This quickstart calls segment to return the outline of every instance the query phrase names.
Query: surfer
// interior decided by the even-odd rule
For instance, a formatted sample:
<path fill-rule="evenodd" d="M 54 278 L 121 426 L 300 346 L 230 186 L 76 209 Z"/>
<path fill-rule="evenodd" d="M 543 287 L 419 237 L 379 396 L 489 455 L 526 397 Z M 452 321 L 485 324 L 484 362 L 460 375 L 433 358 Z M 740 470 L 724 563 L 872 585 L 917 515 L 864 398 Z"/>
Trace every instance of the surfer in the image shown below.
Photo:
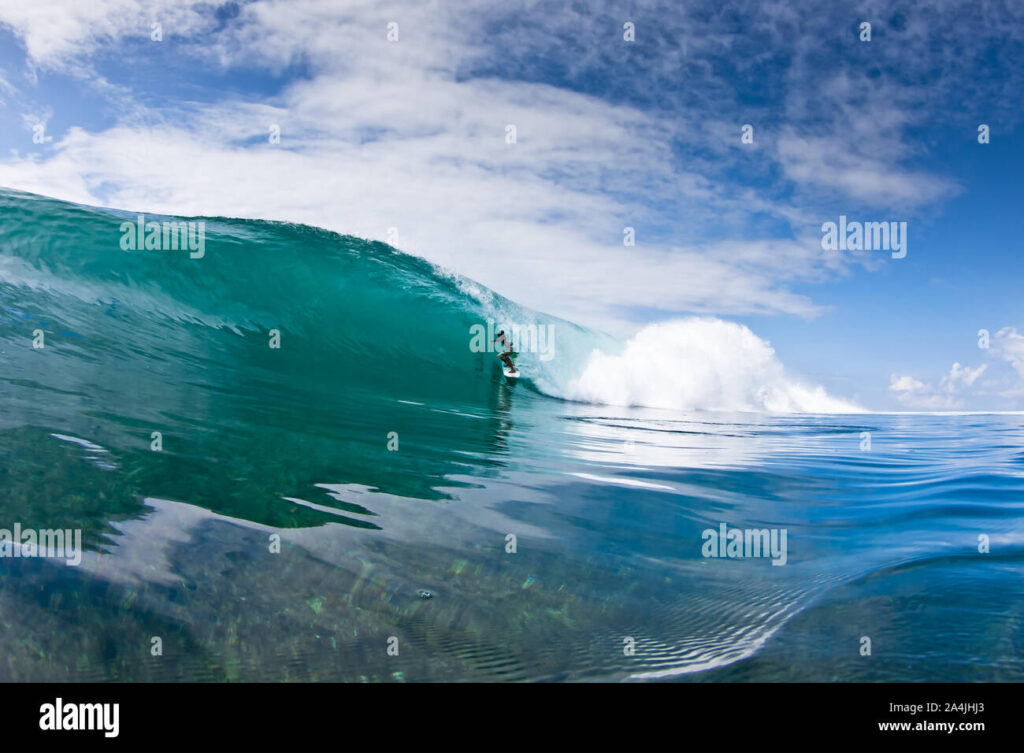
<path fill-rule="evenodd" d="M 505 334 L 503 330 L 497 332 L 497 337 L 493 340 L 500 343 L 504 347 L 508 349 L 501 353 L 500 352 L 499 357 L 512 372 L 516 372 L 517 370 L 513 362 L 513 360 L 517 354 L 514 350 L 511 340 Z"/>

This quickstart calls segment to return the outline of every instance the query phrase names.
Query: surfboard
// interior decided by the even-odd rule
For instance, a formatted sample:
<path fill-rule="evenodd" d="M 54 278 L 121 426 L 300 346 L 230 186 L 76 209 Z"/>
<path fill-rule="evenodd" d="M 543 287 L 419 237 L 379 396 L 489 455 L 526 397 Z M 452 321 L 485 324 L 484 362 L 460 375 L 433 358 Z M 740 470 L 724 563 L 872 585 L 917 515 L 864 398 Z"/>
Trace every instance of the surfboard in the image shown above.
<path fill-rule="evenodd" d="M 517 379 L 520 375 L 520 372 L 517 370 L 514 371 L 509 369 L 508 367 L 503 366 L 502 370 L 505 377 L 511 380 Z"/>

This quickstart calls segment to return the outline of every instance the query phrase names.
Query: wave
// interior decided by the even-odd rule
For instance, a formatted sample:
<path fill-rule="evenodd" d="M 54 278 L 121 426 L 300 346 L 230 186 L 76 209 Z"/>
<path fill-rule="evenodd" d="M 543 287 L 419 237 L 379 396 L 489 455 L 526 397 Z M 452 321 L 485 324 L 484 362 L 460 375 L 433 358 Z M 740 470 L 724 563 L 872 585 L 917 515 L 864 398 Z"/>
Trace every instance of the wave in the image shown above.
<path fill-rule="evenodd" d="M 64 374 L 145 373 L 147 360 L 166 363 L 163 378 L 195 381 L 206 375 L 211 387 L 279 379 L 318 402 L 342 395 L 376 395 L 395 399 L 490 405 L 500 373 L 490 337 L 498 328 L 512 329 L 528 387 L 541 395 L 575 401 L 684 410 L 743 410 L 783 412 L 857 412 L 858 407 L 787 377 L 770 347 L 744 326 L 713 319 L 692 319 L 647 326 L 627 342 L 520 305 L 475 282 L 380 243 L 295 224 L 225 218 L 177 218 L 146 214 L 147 222 L 205 222 L 205 252 L 200 259 L 178 250 L 123 250 L 121 224 L 136 221 L 136 213 L 83 206 L 10 190 L 0 190 L 0 295 L 7 314 L 0 335 L 7 342 L 42 328 L 53 360 L 64 363 Z M 12 368 L 31 372 L 24 349 L 19 349 Z M 267 348 L 273 331 L 280 334 L 279 353 Z"/>

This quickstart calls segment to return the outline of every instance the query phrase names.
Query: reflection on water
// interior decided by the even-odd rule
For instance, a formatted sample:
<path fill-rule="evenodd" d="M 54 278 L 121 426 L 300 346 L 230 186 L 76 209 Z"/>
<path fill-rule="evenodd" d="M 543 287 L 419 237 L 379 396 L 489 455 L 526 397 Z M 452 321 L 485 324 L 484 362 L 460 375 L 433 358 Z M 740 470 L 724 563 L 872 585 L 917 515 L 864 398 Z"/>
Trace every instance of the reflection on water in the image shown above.
<path fill-rule="evenodd" d="M 352 402 L 324 433 L 289 424 L 284 410 L 262 415 L 260 432 L 211 430 L 182 447 L 155 454 L 108 427 L 131 428 L 110 418 L 92 435 L 85 427 L 11 427 L 0 432 L 4 479 L 3 520 L 38 527 L 81 527 L 87 550 L 80 568 L 40 559 L 0 559 L 0 606 L 10 627 L 0 639 L 4 680 L 643 680 L 939 680 L 1024 679 L 1021 663 L 1023 429 L 1021 416 L 945 416 L 771 417 L 600 408 L 561 403 L 497 379 L 491 409 L 391 400 Z M 768 559 L 717 559 L 702 557 L 702 531 L 720 526 L 788 529 L 788 563 L 774 568 Z M 872 450 L 860 451 L 862 431 L 872 432 Z M 391 429 L 401 438 L 397 452 L 386 449 Z M 863 636 L 872 638 L 872 656 L 859 654 Z M 154 635 L 162 639 L 163 656 L 149 652 Z M 991 542 L 989 554 L 977 553 L 981 533 Z M 391 636 L 398 637 L 399 656 L 386 653 Z"/>

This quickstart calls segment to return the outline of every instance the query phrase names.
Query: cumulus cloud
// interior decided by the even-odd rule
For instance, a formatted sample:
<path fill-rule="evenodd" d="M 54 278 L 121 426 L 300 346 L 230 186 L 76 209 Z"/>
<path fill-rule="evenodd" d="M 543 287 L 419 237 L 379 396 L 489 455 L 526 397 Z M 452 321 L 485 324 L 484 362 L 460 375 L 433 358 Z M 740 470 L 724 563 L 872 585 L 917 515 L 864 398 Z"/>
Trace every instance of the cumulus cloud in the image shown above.
<path fill-rule="evenodd" d="M 891 375 L 890 391 L 905 407 L 927 410 L 955 410 L 963 407 L 965 395 L 987 368 L 985 364 L 972 368 L 956 362 L 952 366 L 949 373 L 941 378 L 937 384 L 925 383 L 907 375 L 900 376 L 895 374 Z"/>
<path fill-rule="evenodd" d="M 894 374 L 891 378 L 891 383 L 890 390 L 899 393 L 910 393 L 924 391 L 926 388 L 925 384 L 908 375 L 898 376 Z"/>
<path fill-rule="evenodd" d="M 1016 328 L 1008 326 L 999 330 L 995 335 L 991 347 L 992 353 L 1001 357 L 1009 364 L 1020 378 L 1024 387 L 1024 335 L 1017 332 Z"/>
<path fill-rule="evenodd" d="M 999 330 L 992 336 L 988 351 L 991 358 L 995 359 L 996 364 L 1002 367 L 1006 376 L 1000 379 L 993 380 L 992 387 L 1002 398 L 1019 399 L 1024 398 L 1024 335 L 1020 334 L 1015 327 L 1007 326 Z"/>

